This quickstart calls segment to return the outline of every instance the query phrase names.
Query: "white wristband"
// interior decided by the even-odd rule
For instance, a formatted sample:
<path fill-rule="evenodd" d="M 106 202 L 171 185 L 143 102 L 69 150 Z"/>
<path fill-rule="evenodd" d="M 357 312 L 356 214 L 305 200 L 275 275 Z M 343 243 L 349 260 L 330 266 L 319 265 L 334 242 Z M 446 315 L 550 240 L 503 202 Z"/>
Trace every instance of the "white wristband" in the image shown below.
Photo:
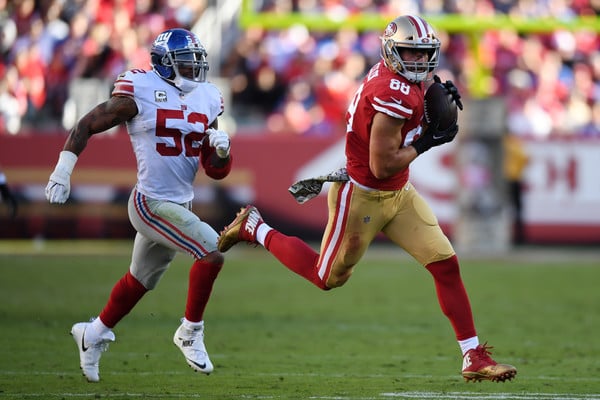
<path fill-rule="evenodd" d="M 70 176 L 79 157 L 72 152 L 63 150 L 60 153 L 58 162 L 55 169 L 66 172 Z"/>

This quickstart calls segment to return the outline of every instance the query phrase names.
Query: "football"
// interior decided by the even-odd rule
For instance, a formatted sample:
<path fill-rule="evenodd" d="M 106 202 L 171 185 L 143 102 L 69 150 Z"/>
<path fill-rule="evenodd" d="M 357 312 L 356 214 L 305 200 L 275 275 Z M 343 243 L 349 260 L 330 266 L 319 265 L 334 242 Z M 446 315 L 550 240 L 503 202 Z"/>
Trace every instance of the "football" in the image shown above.
<path fill-rule="evenodd" d="M 442 83 L 434 82 L 427 90 L 424 97 L 424 113 L 426 122 L 428 126 L 433 120 L 439 120 L 438 130 L 445 130 L 457 122 L 458 114 L 457 106 L 452 97 L 448 92 Z"/>

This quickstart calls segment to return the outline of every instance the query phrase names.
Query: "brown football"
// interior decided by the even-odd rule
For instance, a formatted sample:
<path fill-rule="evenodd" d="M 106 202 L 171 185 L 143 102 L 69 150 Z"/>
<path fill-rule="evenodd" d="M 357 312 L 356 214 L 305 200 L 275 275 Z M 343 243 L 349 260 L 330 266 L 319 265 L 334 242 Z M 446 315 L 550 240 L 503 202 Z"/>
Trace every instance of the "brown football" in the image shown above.
<path fill-rule="evenodd" d="M 448 93 L 443 84 L 435 82 L 427 89 L 424 98 L 424 114 L 427 125 L 431 125 L 431 121 L 439 120 L 438 130 L 445 130 L 457 122 L 458 110 L 456 103 L 452 100 L 452 95 Z"/>

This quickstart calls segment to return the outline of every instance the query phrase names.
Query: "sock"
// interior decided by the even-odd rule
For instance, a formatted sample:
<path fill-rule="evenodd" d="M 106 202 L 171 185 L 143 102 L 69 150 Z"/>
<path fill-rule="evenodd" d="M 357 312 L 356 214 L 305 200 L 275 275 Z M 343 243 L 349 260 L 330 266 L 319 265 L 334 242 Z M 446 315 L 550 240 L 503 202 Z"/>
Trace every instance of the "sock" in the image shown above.
<path fill-rule="evenodd" d="M 459 340 L 458 343 L 461 349 L 463 356 L 470 350 L 475 348 L 479 345 L 479 341 L 477 336 L 476 336 L 463 340 Z"/>
<path fill-rule="evenodd" d="M 199 328 L 204 326 L 204 322 L 202 321 L 196 322 L 192 322 L 188 320 L 188 319 L 184 317 L 182 321 L 182 323 L 186 328 L 191 329 Z"/>
<path fill-rule="evenodd" d="M 443 313 L 445 314 L 452 324 L 457 340 L 464 340 L 476 336 L 476 331 L 474 325 L 470 302 L 463 284 L 460 274 L 459 266 L 456 254 L 450 258 L 429 264 L 426 267 L 432 275 L 434 279 L 438 300 Z"/>
<path fill-rule="evenodd" d="M 265 241 L 268 234 L 274 228 L 272 228 L 264 222 L 258 226 L 256 234 L 256 239 L 258 243 L 264 246 Z"/>
<path fill-rule="evenodd" d="M 93 320 L 87 328 L 85 336 L 85 341 L 87 345 L 97 343 L 98 339 L 104 336 L 110 331 L 110 328 L 105 325 L 99 317 Z"/>
<path fill-rule="evenodd" d="M 185 318 L 192 323 L 196 323 L 203 320 L 203 314 L 211 294 L 214 282 L 224 262 L 209 262 L 205 260 L 196 260 L 190 269 L 189 278 L 187 299 L 185 313 Z"/>
<path fill-rule="evenodd" d="M 104 308 L 100 314 L 99 318 L 104 325 L 109 328 L 113 328 L 124 316 L 128 314 L 148 290 L 128 271 L 115 285 L 112 290 L 108 301 Z"/>
<path fill-rule="evenodd" d="M 320 255 L 316 252 L 304 242 L 298 238 L 285 235 L 273 229 L 271 229 L 267 234 L 264 240 L 264 247 L 270 252 L 285 266 L 293 272 L 301 276 L 318 287 L 323 290 L 330 290 L 326 286 L 324 281 L 318 276 L 316 266 Z"/>

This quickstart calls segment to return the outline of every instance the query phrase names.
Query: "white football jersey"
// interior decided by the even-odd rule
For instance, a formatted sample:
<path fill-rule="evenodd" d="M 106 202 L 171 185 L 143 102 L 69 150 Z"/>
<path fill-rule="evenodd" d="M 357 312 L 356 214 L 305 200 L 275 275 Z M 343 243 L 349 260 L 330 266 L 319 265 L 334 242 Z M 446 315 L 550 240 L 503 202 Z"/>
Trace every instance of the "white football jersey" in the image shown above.
<path fill-rule="evenodd" d="M 193 182 L 199 166 L 199 156 L 201 143 L 206 136 L 205 131 L 223 111 L 223 99 L 221 93 L 214 84 L 207 82 L 199 83 L 197 88 L 190 93 L 184 94 L 161 78 L 153 71 L 134 69 L 121 74 L 116 81 L 112 95 L 131 96 L 137 104 L 138 113 L 133 119 L 127 122 L 127 128 L 137 161 L 137 190 L 150 198 L 178 203 L 184 203 L 193 200 Z"/>

